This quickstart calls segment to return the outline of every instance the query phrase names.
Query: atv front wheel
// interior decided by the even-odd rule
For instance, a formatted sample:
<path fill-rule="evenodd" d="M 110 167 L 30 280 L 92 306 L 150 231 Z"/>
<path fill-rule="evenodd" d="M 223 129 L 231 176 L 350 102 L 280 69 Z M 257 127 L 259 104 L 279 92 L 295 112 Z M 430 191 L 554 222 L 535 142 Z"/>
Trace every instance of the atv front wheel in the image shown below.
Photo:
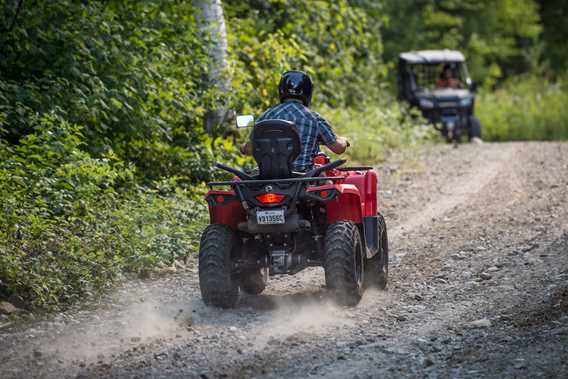
<path fill-rule="evenodd" d="M 240 282 L 240 286 L 243 291 L 248 294 L 253 295 L 257 295 L 263 292 L 266 287 L 268 276 L 268 268 L 262 268 L 253 271 L 249 271 L 241 273 Z"/>
<path fill-rule="evenodd" d="M 202 297 L 205 304 L 225 308 L 229 308 L 234 307 L 238 299 L 239 290 L 238 281 L 233 278 L 232 269 L 232 262 L 231 258 L 232 252 L 237 243 L 237 239 L 235 233 L 229 228 L 223 225 L 214 224 L 207 227 L 203 233 L 200 244 L 199 259 L 199 280 Z"/>
<path fill-rule="evenodd" d="M 364 262 L 364 258 L 359 228 L 353 222 L 340 221 L 329 226 L 326 232 L 325 239 L 325 256 L 324 265 L 326 285 L 333 292 L 336 302 L 341 305 L 354 306 L 358 304 L 361 298 L 363 290 Z"/>
<path fill-rule="evenodd" d="M 469 128 L 468 132 L 469 140 L 472 141 L 472 139 L 476 138 L 481 139 L 482 135 L 481 127 L 481 123 L 479 119 L 475 116 L 470 116 L 469 121 Z"/>
<path fill-rule="evenodd" d="M 379 250 L 376 255 L 369 259 L 366 259 L 365 268 L 365 283 L 366 287 L 373 287 L 381 290 L 385 290 L 387 286 L 388 280 L 388 240 L 386 223 L 382 215 L 378 213 L 378 226 Z"/>

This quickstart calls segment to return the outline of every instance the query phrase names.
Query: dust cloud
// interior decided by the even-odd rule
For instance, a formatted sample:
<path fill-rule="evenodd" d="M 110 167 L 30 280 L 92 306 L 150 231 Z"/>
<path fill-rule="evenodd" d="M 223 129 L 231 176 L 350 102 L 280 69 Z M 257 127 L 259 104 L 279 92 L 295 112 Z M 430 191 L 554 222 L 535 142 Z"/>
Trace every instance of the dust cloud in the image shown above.
<path fill-rule="evenodd" d="M 68 325 L 49 342 L 42 344 L 42 353 L 54 357 L 60 364 L 78 362 L 90 363 L 95 362 L 104 362 L 125 351 L 143 343 L 175 335 L 183 335 L 191 321 L 191 310 L 187 304 L 179 304 L 162 302 L 159 294 L 148 293 L 136 296 L 123 291 L 108 309 L 90 315 L 88 320 L 76 320 L 74 324 Z"/>

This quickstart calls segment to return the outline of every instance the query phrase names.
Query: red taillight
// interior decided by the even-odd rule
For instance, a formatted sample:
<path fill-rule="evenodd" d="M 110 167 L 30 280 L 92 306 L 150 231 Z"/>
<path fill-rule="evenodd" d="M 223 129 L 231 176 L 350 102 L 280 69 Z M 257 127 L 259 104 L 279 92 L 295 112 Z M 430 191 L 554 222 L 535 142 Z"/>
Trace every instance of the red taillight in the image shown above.
<path fill-rule="evenodd" d="M 286 197 L 287 196 L 279 194 L 273 193 L 265 193 L 265 194 L 257 196 L 256 195 L 256 199 L 260 202 L 264 204 L 273 204 L 282 202 Z"/>
<path fill-rule="evenodd" d="M 326 191 L 321 191 L 319 194 L 320 197 L 324 199 L 328 198 L 330 194 L 330 192 Z"/>
<path fill-rule="evenodd" d="M 218 195 L 215 197 L 215 201 L 218 203 L 224 203 L 225 199 L 226 198 L 222 195 Z"/>

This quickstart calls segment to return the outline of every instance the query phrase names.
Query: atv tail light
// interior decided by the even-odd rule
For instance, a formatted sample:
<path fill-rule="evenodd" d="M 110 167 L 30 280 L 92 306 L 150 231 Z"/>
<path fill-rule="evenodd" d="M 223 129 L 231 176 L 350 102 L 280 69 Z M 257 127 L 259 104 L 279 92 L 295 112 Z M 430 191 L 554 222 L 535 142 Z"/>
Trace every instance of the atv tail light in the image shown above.
<path fill-rule="evenodd" d="M 212 193 L 207 195 L 206 198 L 210 206 L 223 206 L 235 200 L 236 200 L 236 196 L 233 194 L 226 192 L 228 193 Z"/>
<path fill-rule="evenodd" d="M 330 196 L 330 192 L 328 191 L 321 191 L 320 193 L 319 191 L 319 196 L 324 199 L 328 198 Z"/>
<path fill-rule="evenodd" d="M 260 202 L 264 204 L 274 204 L 282 202 L 286 197 L 287 196 L 279 194 L 273 193 L 266 193 L 255 197 Z"/>

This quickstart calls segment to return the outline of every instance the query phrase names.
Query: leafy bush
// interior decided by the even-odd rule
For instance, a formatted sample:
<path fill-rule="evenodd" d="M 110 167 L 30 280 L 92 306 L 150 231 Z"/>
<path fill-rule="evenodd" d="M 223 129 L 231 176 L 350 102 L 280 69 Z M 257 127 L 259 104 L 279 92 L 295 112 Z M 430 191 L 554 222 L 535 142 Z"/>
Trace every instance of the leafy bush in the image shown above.
<path fill-rule="evenodd" d="M 187 255 L 195 246 L 198 230 L 204 217 L 204 206 L 194 200 L 200 189 L 191 194 L 179 188 L 174 189 L 175 180 L 157 185 L 154 191 L 143 190 L 136 186 L 134 168 L 126 165 L 111 154 L 103 158 L 93 158 L 81 149 L 83 137 L 81 128 L 69 124 L 53 115 L 33 119 L 31 125 L 33 132 L 22 138 L 17 146 L 12 146 L 0 139 L 0 252 L 0 297 L 12 297 L 36 306 L 52 308 L 107 287 L 124 271 L 140 272 L 161 264 L 171 264 L 174 259 Z"/>
<path fill-rule="evenodd" d="M 84 126 L 84 139 L 90 142 L 82 147 L 96 157 L 103 157 L 110 149 L 121 159 L 135 164 L 144 169 L 137 171 L 141 179 L 151 181 L 174 173 L 193 181 L 201 181 L 207 172 L 180 164 L 180 150 L 184 148 L 183 158 L 192 161 L 200 161 L 203 168 L 212 165 L 212 155 L 202 125 L 202 116 L 220 97 L 203 79 L 207 72 L 207 37 L 199 34 L 191 2 L 169 2 L 103 1 L 81 2 L 68 0 L 46 1 L 31 0 L 23 3 L 21 13 L 12 31 L 0 34 L 2 57 L 0 61 L 0 111 L 5 115 L 2 125 L 7 139 L 13 143 L 30 132 L 29 119 L 36 114 L 53 113 L 72 123 Z M 12 20 L 7 13 L 0 12 L 0 24 L 9 25 Z M 11 8 L 11 1 L 1 7 Z"/>
<path fill-rule="evenodd" d="M 477 113 L 482 123 L 484 139 L 494 141 L 525 140 L 549 140 L 568 139 L 568 89 L 566 80 L 561 80 L 556 83 L 551 83 L 541 77 L 533 76 L 526 76 L 510 81 L 494 92 L 484 92 L 478 98 Z"/>
<path fill-rule="evenodd" d="M 204 203 L 199 197 L 204 191 L 201 182 L 213 178 L 210 168 L 216 159 L 231 160 L 235 154 L 231 140 L 206 134 L 203 128 L 203 114 L 222 97 L 204 81 L 208 68 L 207 36 L 199 32 L 191 2 L 77 1 L 68 0 L 46 1 L 31 0 L 23 2 L 19 17 L 15 19 L 15 2 L 1 2 L 0 7 L 0 25 L 15 25 L 0 34 L 0 188 L 0 298 L 12 297 L 39 307 L 54 307 L 105 288 L 125 271 L 142 272 L 167 264 L 195 249 L 197 234 L 206 214 Z"/>
<path fill-rule="evenodd" d="M 317 89 L 314 93 L 314 102 L 336 107 L 356 105 L 371 98 L 377 98 L 382 91 L 381 80 L 386 76 L 386 67 L 382 62 L 382 42 L 380 36 L 380 5 L 358 1 L 338 0 L 333 2 L 292 0 L 245 1 L 225 0 L 224 5 L 227 18 L 231 21 L 228 25 L 233 66 L 233 87 L 238 93 L 234 100 L 237 107 L 247 112 L 251 110 L 258 112 L 275 103 L 277 96 L 276 88 L 280 74 L 287 69 L 302 69 L 314 77 Z"/>

